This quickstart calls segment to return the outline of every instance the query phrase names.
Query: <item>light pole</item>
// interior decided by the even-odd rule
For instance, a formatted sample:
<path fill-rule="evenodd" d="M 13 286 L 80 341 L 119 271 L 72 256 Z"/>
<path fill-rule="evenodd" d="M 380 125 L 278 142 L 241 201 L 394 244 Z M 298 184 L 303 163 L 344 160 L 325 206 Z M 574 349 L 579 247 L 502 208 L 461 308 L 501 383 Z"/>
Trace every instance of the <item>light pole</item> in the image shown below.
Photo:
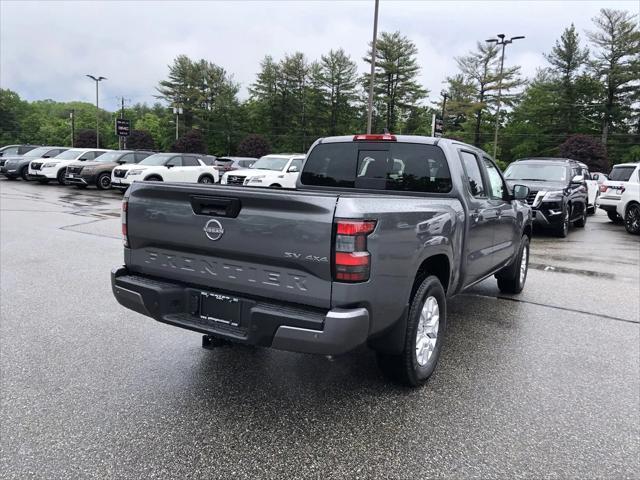
<path fill-rule="evenodd" d="M 489 43 L 494 43 L 498 46 L 502 46 L 500 66 L 498 82 L 498 88 L 497 105 L 494 138 L 494 142 L 493 157 L 496 158 L 497 150 L 498 135 L 500 114 L 502 81 L 504 60 L 506 45 L 513 43 L 514 40 L 524 39 L 526 36 L 516 36 L 509 39 L 505 39 L 506 35 L 504 34 L 497 34 L 498 39 L 494 38 L 485 41 Z"/>
<path fill-rule="evenodd" d="M 87 74 L 86 76 L 95 81 L 96 89 L 96 148 L 99 148 L 99 88 L 98 86 L 100 81 L 108 79 L 102 76 L 96 77 L 92 75 Z"/>
<path fill-rule="evenodd" d="M 377 36 L 378 12 L 379 0 L 375 0 L 374 22 L 373 29 L 372 54 L 371 63 L 370 79 L 368 103 L 367 135 L 371 133 L 372 125 L 372 108 L 374 87 L 375 69 L 377 49 L 376 50 Z"/>
<path fill-rule="evenodd" d="M 442 115 L 442 132 L 444 136 L 445 117 L 447 99 L 451 97 L 450 96 L 446 91 L 441 91 L 441 96 L 443 97 L 442 112 L 441 117 Z"/>
<path fill-rule="evenodd" d="M 174 106 L 173 109 L 173 113 L 175 114 L 175 118 L 176 130 L 175 135 L 176 141 L 178 140 L 179 136 L 179 115 L 183 114 L 183 108 L 180 106 Z"/>

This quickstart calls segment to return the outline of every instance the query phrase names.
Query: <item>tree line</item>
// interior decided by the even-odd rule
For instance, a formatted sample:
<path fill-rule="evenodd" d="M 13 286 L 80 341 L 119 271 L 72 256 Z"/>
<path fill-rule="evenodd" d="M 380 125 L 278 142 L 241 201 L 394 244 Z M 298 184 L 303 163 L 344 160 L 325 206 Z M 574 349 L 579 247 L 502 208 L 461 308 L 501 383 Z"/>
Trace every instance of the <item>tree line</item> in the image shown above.
<path fill-rule="evenodd" d="M 443 120 L 446 135 L 491 151 L 496 114 L 498 84 L 502 86 L 498 158 L 503 164 L 524 156 L 575 154 L 595 165 L 640 160 L 640 33 L 635 16 L 625 11 L 602 9 L 584 39 L 573 25 L 568 26 L 545 57 L 546 65 L 531 79 L 524 79 L 520 67 L 508 63 L 499 75 L 500 47 L 480 41 L 468 54 L 456 58 L 457 72 L 442 83 L 447 99 Z M 135 137 L 128 146 L 161 150 L 202 149 L 214 154 L 255 154 L 267 151 L 305 151 L 318 137 L 366 131 L 369 73 L 359 74 L 356 61 L 342 49 L 333 49 L 312 61 L 299 51 L 277 59 L 268 55 L 262 60 L 247 99 L 239 100 L 240 84 L 222 67 L 206 60 L 194 60 L 180 54 L 169 67 L 168 77 L 158 83 L 155 94 L 158 101 L 150 106 L 141 102 L 125 109 L 125 117 L 131 119 Z M 427 103 L 429 92 L 419 83 L 418 49 L 410 39 L 398 32 L 382 32 L 377 39 L 372 131 L 430 135 L 432 114 L 442 115 L 442 101 Z M 70 145 L 69 111 L 73 109 L 81 141 L 90 142 L 95 123 L 95 106 L 83 102 L 22 101 L 14 91 L 0 90 L 0 143 L 26 142 Z M 101 110 L 101 138 L 108 147 L 118 146 L 112 124 L 116 114 Z M 179 141 L 175 141 L 175 109 L 179 109 Z M 372 53 L 371 43 L 363 61 L 370 65 Z"/>

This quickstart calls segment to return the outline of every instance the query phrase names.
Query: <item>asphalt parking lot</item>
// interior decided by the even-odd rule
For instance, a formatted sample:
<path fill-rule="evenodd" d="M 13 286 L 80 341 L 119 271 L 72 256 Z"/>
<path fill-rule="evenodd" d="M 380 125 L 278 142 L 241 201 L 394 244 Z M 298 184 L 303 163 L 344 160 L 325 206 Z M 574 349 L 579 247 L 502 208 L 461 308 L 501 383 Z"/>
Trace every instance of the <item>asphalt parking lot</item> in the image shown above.
<path fill-rule="evenodd" d="M 407 478 L 414 477 L 485 478 L 638 478 L 640 467 L 640 241 L 599 213 L 589 218 L 586 229 L 573 229 L 565 240 L 538 233 L 532 244 L 531 268 L 525 291 L 515 299 L 500 295 L 494 281 L 487 280 L 468 293 L 450 300 L 447 342 L 438 369 L 425 388 L 411 391 L 388 383 L 376 367 L 374 355 L 365 348 L 345 356 L 330 358 L 240 347 L 224 347 L 211 352 L 200 348 L 200 335 L 157 323 L 118 305 L 110 292 L 109 269 L 122 262 L 119 213 L 121 194 L 0 180 L 1 300 L 0 345 L 1 373 L 0 478 Z"/>

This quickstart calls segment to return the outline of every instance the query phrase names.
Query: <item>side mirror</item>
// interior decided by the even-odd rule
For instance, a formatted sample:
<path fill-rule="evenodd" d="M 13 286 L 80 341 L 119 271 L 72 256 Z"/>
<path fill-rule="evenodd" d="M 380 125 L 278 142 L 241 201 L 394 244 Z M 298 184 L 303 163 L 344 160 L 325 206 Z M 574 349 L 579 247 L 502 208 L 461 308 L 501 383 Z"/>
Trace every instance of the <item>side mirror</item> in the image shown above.
<path fill-rule="evenodd" d="M 530 192 L 529 187 L 522 185 L 517 184 L 513 186 L 513 198 L 517 200 L 526 200 Z"/>
<path fill-rule="evenodd" d="M 298 167 L 296 166 L 292 166 L 286 171 L 291 172 L 298 172 Z"/>
<path fill-rule="evenodd" d="M 126 164 L 127 162 L 123 160 L 118 160 L 116 163 L 120 165 Z"/>
<path fill-rule="evenodd" d="M 164 166 L 168 167 L 166 168 L 171 168 L 175 166 L 172 164 L 168 164 Z"/>
<path fill-rule="evenodd" d="M 584 176 L 580 175 L 577 175 L 573 177 L 571 181 L 571 184 L 581 184 L 585 181 Z"/>

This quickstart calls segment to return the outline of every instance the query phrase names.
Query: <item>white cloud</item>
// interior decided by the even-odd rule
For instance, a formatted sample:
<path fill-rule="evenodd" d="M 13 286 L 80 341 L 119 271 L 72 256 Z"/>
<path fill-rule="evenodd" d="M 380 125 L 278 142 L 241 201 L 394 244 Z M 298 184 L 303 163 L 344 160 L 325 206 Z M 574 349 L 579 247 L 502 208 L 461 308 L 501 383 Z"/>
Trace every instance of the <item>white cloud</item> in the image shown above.
<path fill-rule="evenodd" d="M 84 100 L 94 102 L 94 86 L 84 75 L 92 72 L 109 78 L 101 87 L 101 103 L 112 110 L 117 108 L 117 97 L 122 95 L 135 101 L 152 102 L 156 84 L 166 76 L 168 64 L 179 54 L 210 60 L 226 68 L 243 86 L 243 94 L 254 79 L 261 59 L 268 54 L 280 59 L 286 52 L 302 51 L 312 60 L 333 48 L 343 47 L 357 62 L 362 73 L 368 68 L 362 59 L 372 35 L 373 2 L 304 1 L 200 2 L 25 2 L 3 1 L 0 5 L 0 86 L 14 90 L 27 99 Z M 590 19 L 597 14 L 602 2 L 591 1 L 557 2 L 542 1 L 516 2 L 465 1 L 400 2 L 381 0 L 379 31 L 399 30 L 415 42 L 419 49 L 419 62 L 422 66 L 421 81 L 436 100 L 446 77 L 455 73 L 454 57 L 474 48 L 476 42 L 500 33 L 528 36 L 508 48 L 507 64 L 520 64 L 524 73 L 530 76 L 545 62 L 541 52 L 547 52 L 565 27 L 573 22 L 581 33 L 592 27 Z M 637 1 L 607 1 L 607 7 L 638 11 Z"/>

